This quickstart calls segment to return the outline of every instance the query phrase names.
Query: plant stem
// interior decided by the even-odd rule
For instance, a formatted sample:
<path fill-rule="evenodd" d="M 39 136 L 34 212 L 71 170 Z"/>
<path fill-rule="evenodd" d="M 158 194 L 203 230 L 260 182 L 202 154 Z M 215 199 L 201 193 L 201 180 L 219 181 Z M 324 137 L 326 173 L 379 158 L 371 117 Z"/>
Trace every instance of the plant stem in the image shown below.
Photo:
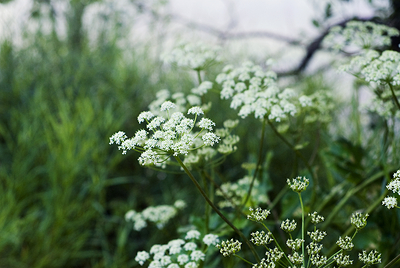
<path fill-rule="evenodd" d="M 262 155 L 264 142 L 264 138 L 266 122 L 265 118 L 264 118 L 262 126 L 262 130 L 261 134 L 259 151 L 257 164 L 253 176 L 245 201 L 243 203 L 241 208 L 243 208 L 248 201 L 251 195 L 251 193 L 256 177 L 257 179 L 258 172 L 260 169 L 260 168 L 262 161 Z"/>
<path fill-rule="evenodd" d="M 303 263 L 303 267 L 307 267 L 305 265 L 305 249 L 304 244 L 305 238 L 304 240 L 305 230 L 304 209 L 303 203 L 302 200 L 301 193 L 298 193 L 301 206 L 302 216 L 302 241 L 303 239 L 302 246 Z"/>
<path fill-rule="evenodd" d="M 208 197 L 197 181 L 178 156 L 174 156 L 174 157 L 184 170 L 186 174 L 187 174 L 206 201 L 214 210 L 221 218 L 223 220 L 244 240 L 249 247 L 253 254 L 256 259 L 257 262 L 260 262 L 260 258 L 252 245 L 249 241 L 240 230 L 235 227 L 221 212 L 212 202 Z"/>
<path fill-rule="evenodd" d="M 400 105 L 399 100 L 398 100 L 393 88 L 392 84 L 390 83 L 388 83 L 389 86 L 394 100 L 396 104 L 400 111 Z"/>

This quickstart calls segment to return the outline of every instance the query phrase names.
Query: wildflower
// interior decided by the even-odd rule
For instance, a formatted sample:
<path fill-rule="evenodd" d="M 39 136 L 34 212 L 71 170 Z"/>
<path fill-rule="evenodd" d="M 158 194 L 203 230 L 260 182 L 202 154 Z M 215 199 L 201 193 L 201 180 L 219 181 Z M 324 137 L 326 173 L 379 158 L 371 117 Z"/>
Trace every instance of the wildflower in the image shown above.
<path fill-rule="evenodd" d="M 186 240 L 193 239 L 199 239 L 200 235 L 200 232 L 196 230 L 191 230 L 189 231 L 188 231 L 185 237 Z"/>
<path fill-rule="evenodd" d="M 210 88 L 211 90 L 213 83 L 209 81 L 203 81 L 197 88 L 193 88 L 191 91 L 191 92 L 200 96 L 201 96 L 207 93 Z"/>
<path fill-rule="evenodd" d="M 222 243 L 215 246 L 219 249 L 220 249 L 220 253 L 225 257 L 232 255 L 241 250 L 241 247 L 242 243 L 236 240 L 235 242 L 233 239 L 229 240 L 220 242 Z"/>
<path fill-rule="evenodd" d="M 288 256 L 288 257 L 292 263 L 296 264 L 298 265 L 303 263 L 303 255 L 298 253 L 299 252 L 293 252 L 293 254 L 289 255 Z"/>
<path fill-rule="evenodd" d="M 309 255 L 315 255 L 317 254 L 322 250 L 323 246 L 322 244 L 317 243 L 313 241 L 314 242 L 309 243 L 306 248 Z"/>
<path fill-rule="evenodd" d="M 334 258 L 336 262 L 339 267 L 343 266 L 344 267 L 352 264 L 353 262 L 353 260 L 350 260 L 350 256 L 348 255 L 344 255 L 343 252 L 340 252 L 340 253 L 334 256 Z"/>
<path fill-rule="evenodd" d="M 376 251 L 377 250 L 372 250 L 368 255 L 366 251 L 364 251 L 361 253 L 359 253 L 359 260 L 363 262 L 364 264 L 368 266 L 371 265 L 381 263 L 381 254 Z"/>
<path fill-rule="evenodd" d="M 185 268 L 197 268 L 198 266 L 199 265 L 195 262 L 190 262 L 186 264 L 185 263 Z"/>
<path fill-rule="evenodd" d="M 318 254 L 314 254 L 316 255 L 312 255 L 310 259 L 311 259 L 311 263 L 317 267 L 319 267 L 325 264 L 326 264 L 327 260 L 327 257 L 326 256 L 322 256 Z"/>
<path fill-rule="evenodd" d="M 204 236 L 203 241 L 207 246 L 213 245 L 217 245 L 215 244 L 219 243 L 219 239 L 217 235 L 212 234 L 208 234 Z"/>
<path fill-rule="evenodd" d="M 270 215 L 270 210 L 263 210 L 260 208 L 256 208 L 255 212 L 253 208 L 249 208 L 249 209 L 251 212 L 251 214 L 247 216 L 248 219 L 253 221 L 260 222 L 267 219 L 266 218 Z"/>
<path fill-rule="evenodd" d="M 197 247 L 197 245 L 193 242 L 189 242 L 184 245 L 184 249 L 187 251 L 192 251 L 196 249 Z"/>
<path fill-rule="evenodd" d="M 362 213 L 358 212 L 354 213 L 353 213 L 350 220 L 351 220 L 351 224 L 358 230 L 360 230 L 366 226 L 367 222 L 368 221 L 366 221 L 369 215 L 368 213 L 364 215 Z"/>
<path fill-rule="evenodd" d="M 387 197 L 382 201 L 382 205 L 384 205 L 389 209 L 391 209 L 397 207 L 398 203 L 397 202 L 397 198 L 393 197 Z"/>
<path fill-rule="evenodd" d="M 324 231 L 314 230 L 316 231 L 311 232 L 307 232 L 307 233 L 314 242 L 319 242 L 328 234 Z"/>
<path fill-rule="evenodd" d="M 308 213 L 308 216 L 312 217 L 311 218 L 311 222 L 316 225 L 316 224 L 320 223 L 324 221 L 324 217 L 317 214 L 317 212 L 312 212 L 314 213 Z"/>
<path fill-rule="evenodd" d="M 170 156 L 186 155 L 193 150 L 208 146 L 212 146 L 220 141 L 220 137 L 212 132 L 215 123 L 210 119 L 203 117 L 197 125 L 201 128 L 201 131 L 195 135 L 191 133 L 195 125 L 198 116 L 204 113 L 202 109 L 196 106 L 189 109 L 188 114 L 195 114 L 195 119 L 188 118 L 181 112 L 176 112 L 169 114 L 169 110 L 176 108 L 175 104 L 169 101 L 165 101 L 161 104 L 160 115 L 155 116 L 153 112 L 142 112 L 138 118 L 139 123 L 146 121 L 150 134 L 145 130 L 138 130 L 133 138 L 128 139 L 124 132 L 121 131 L 114 134 L 110 139 L 110 143 L 122 144 L 118 148 L 124 154 L 129 150 L 135 150 L 141 153 L 138 160 L 141 165 L 152 165 L 163 166 L 163 163 L 168 160 Z M 168 114 L 166 119 L 161 113 L 166 114 L 166 110 Z"/>
<path fill-rule="evenodd" d="M 183 68 L 187 68 L 195 70 L 201 70 L 206 68 L 212 64 L 212 63 L 220 61 L 219 50 L 221 50 L 217 47 L 211 47 L 201 44 L 188 44 L 182 43 L 176 47 L 171 51 L 162 55 L 161 58 L 165 63 L 174 64 L 178 66 Z"/>
<path fill-rule="evenodd" d="M 305 241 L 303 239 L 299 239 L 291 240 L 293 239 L 289 239 L 286 241 L 286 245 L 293 250 L 298 250 Z"/>
<path fill-rule="evenodd" d="M 276 81 L 276 74 L 270 71 L 264 72 L 261 67 L 249 62 L 244 62 L 241 67 L 235 69 L 231 66 L 224 68 L 223 73 L 217 76 L 216 82 L 222 85 L 222 89 L 220 95 L 222 99 L 231 99 L 230 108 L 235 109 L 240 108 L 238 115 L 244 118 L 253 113 L 255 117 L 261 119 L 265 117 L 273 121 L 279 122 L 290 115 L 293 116 L 297 111 L 296 107 L 292 102 L 295 100 L 294 95 L 294 91 L 290 89 L 286 89 L 282 91 L 278 88 Z"/>
<path fill-rule="evenodd" d="M 277 248 L 276 247 L 273 249 L 268 249 L 266 253 L 265 252 L 266 257 L 266 261 L 269 262 L 274 262 L 274 263 L 280 260 L 284 254 L 284 253 Z"/>
<path fill-rule="evenodd" d="M 287 183 L 291 189 L 295 192 L 300 193 L 306 189 L 309 184 L 309 180 L 304 177 L 303 178 L 299 176 L 297 177 L 292 179 L 292 181 L 289 180 L 291 179 L 287 179 Z"/>
<path fill-rule="evenodd" d="M 272 234 L 270 232 L 266 234 L 264 231 L 259 232 L 258 230 L 257 232 L 255 232 L 251 233 L 252 238 L 249 240 L 253 243 L 258 246 L 261 245 L 266 245 L 273 241 Z"/>
<path fill-rule="evenodd" d="M 198 250 L 193 251 L 190 255 L 191 259 L 191 260 L 195 261 L 199 261 L 200 260 L 204 261 L 205 257 L 205 254 L 202 252 Z"/>
<path fill-rule="evenodd" d="M 289 221 L 291 220 L 287 219 L 286 220 L 282 222 L 280 227 L 281 227 L 282 230 L 288 233 L 292 232 L 296 229 L 297 225 L 298 224 L 294 221 L 296 220 Z"/>
<path fill-rule="evenodd" d="M 150 256 L 148 252 L 144 251 L 139 251 L 136 256 L 135 258 L 135 262 L 136 260 L 142 267 L 144 263 L 144 262 L 150 258 Z"/>
<path fill-rule="evenodd" d="M 189 260 L 189 256 L 184 254 L 182 254 L 178 256 L 177 259 L 178 263 L 181 265 L 182 265 L 188 262 Z"/>
<path fill-rule="evenodd" d="M 352 242 L 352 238 L 351 238 L 347 236 L 346 236 L 343 240 L 340 236 L 339 239 L 336 243 L 340 248 L 344 250 L 349 251 L 354 247 L 354 244 Z"/>

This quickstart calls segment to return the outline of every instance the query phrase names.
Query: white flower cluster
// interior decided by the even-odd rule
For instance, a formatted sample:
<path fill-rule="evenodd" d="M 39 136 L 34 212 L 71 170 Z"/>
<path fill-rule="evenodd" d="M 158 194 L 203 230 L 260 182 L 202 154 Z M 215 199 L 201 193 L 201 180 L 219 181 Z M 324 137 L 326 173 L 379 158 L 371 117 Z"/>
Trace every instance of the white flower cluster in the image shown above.
<path fill-rule="evenodd" d="M 340 248 L 346 251 L 351 251 L 354 246 L 354 244 L 352 242 L 352 238 L 348 236 L 345 236 L 345 237 L 343 240 L 340 236 L 339 239 L 336 243 Z"/>
<path fill-rule="evenodd" d="M 247 215 L 247 219 L 254 221 L 259 222 L 266 220 L 269 215 L 271 214 L 270 210 L 264 209 L 266 210 L 264 210 L 260 208 L 259 207 L 254 210 L 254 209 L 250 207 L 249 210 L 252 213 L 249 215 Z"/>
<path fill-rule="evenodd" d="M 353 262 L 353 260 L 350 260 L 350 256 L 348 255 L 343 254 L 343 252 L 341 252 L 333 257 L 339 267 L 345 267 L 351 265 Z"/>
<path fill-rule="evenodd" d="M 200 43 L 192 44 L 187 43 L 183 43 L 176 46 L 173 50 L 162 55 L 161 58 L 165 63 L 170 64 L 174 64 L 178 66 L 178 67 L 187 68 L 195 70 L 202 70 L 206 68 L 215 62 L 219 62 L 221 60 L 219 47 L 211 47 Z"/>
<path fill-rule="evenodd" d="M 325 38 L 323 44 L 335 50 L 344 50 L 349 53 L 354 51 L 356 49 L 363 49 L 380 48 L 385 46 L 389 46 L 391 43 L 390 37 L 399 35 L 399 31 L 397 29 L 393 28 L 383 25 L 371 22 L 349 21 L 345 27 L 338 26 L 332 27 L 329 34 Z"/>
<path fill-rule="evenodd" d="M 189 109 L 187 113 L 189 115 L 194 114 L 194 119 L 187 118 L 182 112 L 171 112 L 175 109 L 176 105 L 170 101 L 166 101 L 161 106 L 160 112 L 164 112 L 165 116 L 157 116 L 149 111 L 142 112 L 138 117 L 138 123 L 146 122 L 148 131 L 143 129 L 136 132 L 134 137 L 127 139 L 125 133 L 118 132 L 110 138 L 110 144 L 117 143 L 123 154 L 132 149 L 141 153 L 139 159 L 139 163 L 143 165 L 161 165 L 171 156 L 186 155 L 191 151 L 207 146 L 211 146 L 219 142 L 220 138 L 212 132 L 215 123 L 209 119 L 204 117 L 196 124 L 197 118 L 204 113 L 201 108 L 196 106 Z M 201 131 L 195 133 L 191 132 L 196 125 Z"/>
<path fill-rule="evenodd" d="M 244 201 L 247 196 L 248 190 L 250 186 L 252 180 L 252 176 L 246 176 L 236 182 L 230 182 L 224 183 L 219 187 L 221 188 L 216 191 L 216 195 L 224 197 L 226 200 L 218 202 L 219 207 L 223 208 L 236 206 L 240 206 Z M 259 187 L 259 183 L 258 180 L 255 180 L 253 186 L 252 194 L 249 199 L 251 204 L 257 205 L 261 204 L 265 204 L 267 201 L 267 197 Z"/>
<path fill-rule="evenodd" d="M 220 249 L 220 253 L 225 257 L 232 255 L 241 250 L 241 247 L 242 243 L 237 240 L 234 240 L 233 239 L 229 240 L 220 242 L 222 243 L 215 246 L 219 249 Z"/>
<path fill-rule="evenodd" d="M 263 231 L 260 232 L 258 231 L 251 233 L 252 238 L 249 240 L 253 243 L 258 246 L 261 245 L 266 245 L 273 241 L 272 234 L 273 233 L 269 233 L 271 232 L 266 233 Z"/>
<path fill-rule="evenodd" d="M 315 225 L 324 221 L 325 220 L 323 216 L 319 215 L 318 214 L 316 211 L 312 213 L 308 213 L 308 216 L 312 217 L 311 218 L 311 222 Z"/>
<path fill-rule="evenodd" d="M 205 260 L 205 252 L 198 249 L 198 244 L 196 243 L 200 236 L 200 233 L 196 230 L 191 230 L 186 235 L 185 240 L 181 239 L 170 240 L 167 245 L 153 245 L 149 252 L 143 251 L 138 252 L 135 259 L 142 267 L 146 261 L 150 261 L 148 268 L 195 268 L 199 267 L 199 263 Z M 203 237 L 202 241 L 206 246 L 215 245 L 219 242 L 218 236 L 212 234 L 208 234 Z"/>
<path fill-rule="evenodd" d="M 177 215 L 178 211 L 186 207 L 186 203 L 182 200 L 177 200 L 173 206 L 166 205 L 152 206 L 145 209 L 141 212 L 137 212 L 133 210 L 128 211 L 125 215 L 125 220 L 133 223 L 133 230 L 139 231 L 146 227 L 147 227 L 147 222 L 155 223 L 158 229 L 162 229 L 168 222 L 171 219 Z"/>
<path fill-rule="evenodd" d="M 368 221 L 366 221 L 369 215 L 367 212 L 364 216 L 363 214 L 359 212 L 354 212 L 356 213 L 353 213 L 350 219 L 352 225 L 358 230 L 360 230 L 366 226 L 367 222 Z"/>
<path fill-rule="evenodd" d="M 400 195 L 400 170 L 396 170 L 398 171 L 393 174 L 393 180 L 388 184 L 387 184 L 386 188 L 396 194 Z M 396 197 L 387 196 L 382 202 L 382 205 L 386 206 L 388 209 L 395 208 L 400 208 L 398 205 L 398 202 Z"/>
<path fill-rule="evenodd" d="M 319 242 L 328 234 L 324 231 L 316 230 L 312 232 L 307 232 L 307 233 L 310 237 L 313 242 Z"/>
<path fill-rule="evenodd" d="M 220 94 L 222 99 L 232 99 L 230 107 L 236 109 L 240 107 L 239 114 L 242 118 L 246 118 L 249 114 L 254 113 L 255 118 L 263 118 L 268 115 L 268 119 L 278 122 L 290 115 L 292 116 L 296 114 L 297 110 L 296 105 L 292 103 L 297 100 L 294 90 L 288 88 L 284 90 L 280 90 L 276 82 L 277 75 L 271 71 L 264 72 L 261 67 L 250 62 L 246 62 L 240 67 L 235 69 L 230 65 L 226 66 L 221 74 L 217 75 L 216 82 L 222 85 L 222 90 Z M 302 98 L 303 105 L 308 105 L 309 101 Z"/>
<path fill-rule="evenodd" d="M 366 81 L 371 83 L 382 84 L 390 83 L 393 85 L 400 85 L 400 53 L 395 51 L 387 50 L 381 54 L 377 51 L 373 50 L 366 50 L 360 55 L 353 57 L 349 64 L 347 64 L 340 66 L 339 70 L 357 74 L 361 77 Z"/>
<path fill-rule="evenodd" d="M 294 231 L 296 229 L 297 225 L 296 221 L 295 220 L 291 220 L 291 222 L 289 219 L 285 219 L 287 220 L 282 221 L 280 228 L 284 231 L 288 233 L 290 233 Z"/>
<path fill-rule="evenodd" d="M 372 250 L 371 252 L 367 254 L 366 250 L 361 253 L 359 253 L 359 260 L 362 261 L 368 268 L 368 266 L 376 264 L 381 263 L 381 253 L 377 252 L 376 250 Z"/>
<path fill-rule="evenodd" d="M 309 184 L 309 180 L 308 179 L 304 177 L 298 176 L 298 177 L 291 179 L 293 180 L 287 179 L 287 183 L 290 188 L 295 192 L 300 193 L 306 189 Z"/>
<path fill-rule="evenodd" d="M 218 153 L 226 155 L 230 154 L 236 151 L 237 149 L 236 145 L 240 140 L 239 136 L 231 134 L 233 130 L 238 124 L 238 120 L 227 120 L 223 123 L 224 127 L 215 129 L 215 133 L 220 139 L 220 141 L 215 149 L 210 147 L 203 147 L 193 151 L 189 151 L 187 155 L 185 155 L 183 162 L 189 169 L 196 164 L 208 162 L 215 157 Z M 201 105 L 201 98 L 198 92 L 192 90 L 193 94 L 187 96 L 181 92 L 171 94 L 167 89 L 163 89 L 156 94 L 156 99 L 149 106 L 150 112 L 155 115 L 162 116 L 162 113 L 159 108 L 164 102 L 171 101 L 176 105 L 175 110 L 182 113 L 186 112 L 188 105 L 200 107 L 204 113 L 211 108 L 211 104 Z M 201 85 L 205 84 L 205 87 L 210 86 L 209 81 L 205 81 Z M 196 148 L 202 145 L 200 144 L 195 144 Z M 197 141 L 202 142 L 199 139 Z"/>

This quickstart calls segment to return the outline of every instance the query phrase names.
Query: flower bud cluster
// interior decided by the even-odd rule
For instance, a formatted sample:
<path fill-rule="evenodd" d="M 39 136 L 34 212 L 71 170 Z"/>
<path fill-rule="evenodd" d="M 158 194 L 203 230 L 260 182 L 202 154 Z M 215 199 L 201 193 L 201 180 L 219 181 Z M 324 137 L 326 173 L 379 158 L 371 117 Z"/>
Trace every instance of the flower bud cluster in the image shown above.
<path fill-rule="evenodd" d="M 272 242 L 273 241 L 272 234 L 273 233 L 269 233 L 271 232 L 266 233 L 263 231 L 260 232 L 258 231 L 251 233 L 252 238 L 249 240 L 253 243 L 258 246 L 262 245 L 266 245 Z"/>
<path fill-rule="evenodd" d="M 230 256 L 236 253 L 241 250 L 241 247 L 242 243 L 237 240 L 230 239 L 232 240 L 223 241 L 219 244 L 216 245 L 217 248 L 220 249 L 220 253 L 225 257 Z"/>
<path fill-rule="evenodd" d="M 363 262 L 366 266 L 368 266 L 376 264 L 381 263 L 381 253 L 377 252 L 376 250 L 372 250 L 371 252 L 367 254 L 366 250 L 361 253 L 359 253 L 359 260 Z"/>
<path fill-rule="evenodd" d="M 281 224 L 280 228 L 284 231 L 288 233 L 292 232 L 296 229 L 297 225 L 297 224 L 295 220 L 289 221 L 291 220 L 287 219 L 285 220 L 281 223 Z"/>
<path fill-rule="evenodd" d="M 350 220 L 352 225 L 358 230 L 360 230 L 366 226 L 367 222 L 368 221 L 366 221 L 369 215 L 368 213 L 364 215 L 363 214 L 359 212 L 354 212 L 356 213 L 353 213 Z"/>
<path fill-rule="evenodd" d="M 287 179 L 287 183 L 290 188 L 295 192 L 300 193 L 306 189 L 309 184 L 309 180 L 307 178 L 298 176 L 298 177 L 291 179 L 293 180 Z"/>
<path fill-rule="evenodd" d="M 354 246 L 354 244 L 352 242 L 352 238 L 348 236 L 345 236 L 343 240 L 340 236 L 339 239 L 336 243 L 340 248 L 346 251 L 351 251 Z"/>
<path fill-rule="evenodd" d="M 324 221 L 325 220 L 323 216 L 318 215 L 318 214 L 316 211 L 312 213 L 308 213 L 308 216 L 312 217 L 311 218 L 311 222 L 315 225 Z"/>
<path fill-rule="evenodd" d="M 260 208 L 256 208 L 254 211 L 254 209 L 250 207 L 249 210 L 251 213 L 251 214 L 247 216 L 247 219 L 258 222 L 261 222 L 267 219 L 267 217 L 270 215 L 271 211 L 266 209 L 264 210 Z"/>
<path fill-rule="evenodd" d="M 204 252 L 197 249 L 199 248 L 197 243 L 201 242 L 208 246 L 215 245 L 219 242 L 218 236 L 211 234 L 205 235 L 201 241 L 199 241 L 200 233 L 196 230 L 190 230 L 186 235 L 185 240 L 181 239 L 170 240 L 166 245 L 159 245 L 157 244 L 152 246 L 149 252 L 143 251 L 138 252 L 135 259 L 142 267 L 146 261 L 150 262 L 148 267 L 171 268 L 177 268 L 181 267 L 188 268 L 197 268 L 200 262 L 204 261 L 206 256 Z"/>

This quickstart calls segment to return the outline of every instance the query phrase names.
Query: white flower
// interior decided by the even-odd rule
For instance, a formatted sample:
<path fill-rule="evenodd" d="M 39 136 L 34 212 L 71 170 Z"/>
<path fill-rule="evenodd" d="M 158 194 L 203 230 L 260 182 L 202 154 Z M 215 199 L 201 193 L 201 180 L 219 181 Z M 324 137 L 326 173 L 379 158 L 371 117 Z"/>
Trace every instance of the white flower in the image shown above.
<path fill-rule="evenodd" d="M 144 262 L 150 258 L 150 256 L 148 252 L 144 251 L 139 251 L 136 256 L 135 258 L 135 262 L 136 260 L 142 267 L 144 263 Z"/>
<path fill-rule="evenodd" d="M 382 201 L 382 205 L 386 206 L 389 210 L 390 209 L 397 207 L 397 198 L 393 197 L 387 197 Z"/>
<path fill-rule="evenodd" d="M 191 260 L 195 261 L 199 261 L 200 260 L 204 261 L 205 257 L 205 254 L 202 252 L 198 250 L 193 251 L 190 255 L 191 259 Z"/>
<path fill-rule="evenodd" d="M 199 239 L 200 235 L 200 232 L 196 230 L 191 230 L 189 231 L 188 231 L 185 237 L 186 240 L 195 239 Z"/>
<path fill-rule="evenodd" d="M 196 107 L 193 107 L 188 110 L 188 114 L 193 114 L 197 115 L 204 114 L 203 110 L 199 107 L 195 106 Z"/>
<path fill-rule="evenodd" d="M 210 88 L 211 90 L 213 83 L 209 81 L 204 81 L 196 88 L 194 88 L 191 90 L 192 92 L 193 93 L 201 96 L 207 93 Z"/>
<path fill-rule="evenodd" d="M 213 146 L 215 144 L 213 143 L 218 143 L 220 139 L 218 136 L 213 133 L 207 133 L 202 136 L 202 140 L 203 140 L 205 145 Z"/>
<path fill-rule="evenodd" d="M 211 131 L 214 129 L 211 127 L 215 126 L 215 123 L 209 119 L 207 118 L 202 118 L 200 122 L 198 124 L 199 127 L 202 128 L 206 129 L 210 131 Z"/>
<path fill-rule="evenodd" d="M 165 111 L 176 108 L 176 105 L 170 101 L 168 101 L 164 102 L 161 106 L 161 110 L 160 108 L 161 111 Z"/>
<path fill-rule="evenodd" d="M 187 251 L 192 251 L 196 249 L 197 247 L 197 245 L 196 244 L 192 242 L 189 242 L 184 245 L 184 249 Z"/>
<path fill-rule="evenodd" d="M 148 268 L 162 268 L 162 267 L 161 263 L 157 260 L 152 261 L 149 265 Z"/>
<path fill-rule="evenodd" d="M 182 265 L 188 262 L 189 260 L 189 256 L 184 254 L 182 254 L 178 256 L 177 259 L 178 263 L 181 265 Z"/>
<path fill-rule="evenodd" d="M 190 262 L 186 264 L 185 267 L 186 268 L 197 268 L 198 266 L 199 265 L 195 262 Z"/>
<path fill-rule="evenodd" d="M 210 246 L 211 244 L 213 245 L 217 245 L 215 244 L 219 243 L 219 239 L 217 235 L 212 234 L 208 234 L 204 236 L 203 241 L 207 246 Z"/>
<path fill-rule="evenodd" d="M 141 112 L 138 117 L 138 119 L 137 117 L 139 123 L 141 123 L 146 120 L 147 121 L 149 121 L 153 116 L 154 118 L 154 114 L 148 111 L 143 111 L 145 112 Z"/>
<path fill-rule="evenodd" d="M 120 131 L 114 134 L 110 137 L 110 141 L 109 143 L 110 145 L 115 143 L 116 144 L 118 145 L 126 139 L 127 139 L 127 137 L 123 131 Z"/>

